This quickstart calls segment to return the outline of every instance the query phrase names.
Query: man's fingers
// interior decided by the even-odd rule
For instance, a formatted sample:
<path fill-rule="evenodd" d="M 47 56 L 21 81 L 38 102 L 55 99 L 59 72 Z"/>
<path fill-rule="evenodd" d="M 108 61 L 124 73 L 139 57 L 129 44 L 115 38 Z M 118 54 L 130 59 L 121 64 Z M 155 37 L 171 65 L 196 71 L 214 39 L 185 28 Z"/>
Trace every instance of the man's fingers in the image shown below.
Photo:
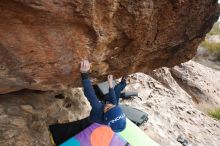
<path fill-rule="evenodd" d="M 86 69 L 86 68 L 87 63 L 85 59 L 84 61 L 84 69 Z"/>
<path fill-rule="evenodd" d="M 90 62 L 86 59 L 82 59 L 81 62 L 81 63 L 80 67 L 81 71 L 88 71 L 90 68 L 91 63 L 88 63 Z"/>
<path fill-rule="evenodd" d="M 81 62 L 81 70 L 83 67 L 83 59 Z"/>
<path fill-rule="evenodd" d="M 84 59 L 83 61 L 83 68 L 85 71 L 86 67 L 86 63 Z"/>
<path fill-rule="evenodd" d="M 88 62 L 85 63 L 85 68 L 88 69 Z"/>
<path fill-rule="evenodd" d="M 88 67 L 90 68 L 91 67 L 91 63 L 88 63 Z"/>
<path fill-rule="evenodd" d="M 84 60 L 86 65 L 89 63 L 88 60 L 84 59 L 86 60 Z"/>
<path fill-rule="evenodd" d="M 82 67 L 84 70 L 85 63 L 83 59 L 82 63 Z"/>
<path fill-rule="evenodd" d="M 86 66 L 86 61 L 87 60 L 83 59 L 83 68 L 87 67 Z"/>
<path fill-rule="evenodd" d="M 85 60 L 85 67 L 87 70 L 88 66 L 88 62 L 89 61 Z"/>

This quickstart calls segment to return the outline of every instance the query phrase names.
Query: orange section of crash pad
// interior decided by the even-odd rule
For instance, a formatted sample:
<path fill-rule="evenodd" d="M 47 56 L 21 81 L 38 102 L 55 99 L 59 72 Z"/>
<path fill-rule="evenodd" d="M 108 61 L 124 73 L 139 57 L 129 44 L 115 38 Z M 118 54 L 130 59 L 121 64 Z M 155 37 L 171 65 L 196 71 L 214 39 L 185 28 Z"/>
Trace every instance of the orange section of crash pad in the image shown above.
<path fill-rule="evenodd" d="M 114 135 L 114 133 L 111 129 L 110 127 L 106 126 L 101 126 L 97 128 L 92 132 L 92 133 L 90 138 L 92 146 L 109 146 L 112 139 Z"/>

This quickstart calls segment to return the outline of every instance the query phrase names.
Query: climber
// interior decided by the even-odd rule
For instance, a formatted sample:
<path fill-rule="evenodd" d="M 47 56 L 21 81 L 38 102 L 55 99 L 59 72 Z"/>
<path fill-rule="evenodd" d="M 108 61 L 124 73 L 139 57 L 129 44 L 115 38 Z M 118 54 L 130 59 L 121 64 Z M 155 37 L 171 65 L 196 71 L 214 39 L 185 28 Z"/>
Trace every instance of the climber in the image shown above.
<path fill-rule="evenodd" d="M 91 65 L 88 60 L 82 60 L 80 69 L 83 87 L 84 89 L 84 93 L 91 105 L 92 109 L 90 113 L 90 117 L 89 117 L 91 121 L 101 124 L 104 124 L 110 126 L 113 131 L 116 132 L 120 132 L 125 129 L 126 125 L 126 119 L 125 115 L 121 109 L 118 105 L 119 102 L 120 92 L 125 88 L 126 84 L 126 78 L 122 78 L 122 80 L 119 84 L 115 86 L 115 89 L 113 86 L 113 76 L 108 74 L 107 81 L 108 79 L 109 91 L 108 95 L 105 99 L 105 103 L 98 100 L 97 96 L 96 95 L 91 82 L 89 79 L 88 71 L 89 71 Z"/>

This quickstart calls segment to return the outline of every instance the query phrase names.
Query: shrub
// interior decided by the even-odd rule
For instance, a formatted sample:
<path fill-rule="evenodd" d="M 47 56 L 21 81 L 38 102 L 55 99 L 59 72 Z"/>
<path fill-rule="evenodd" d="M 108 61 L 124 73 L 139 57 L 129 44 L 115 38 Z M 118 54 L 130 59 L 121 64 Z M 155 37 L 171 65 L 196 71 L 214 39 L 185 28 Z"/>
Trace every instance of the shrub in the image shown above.
<path fill-rule="evenodd" d="M 219 108 L 212 110 L 208 112 L 209 116 L 210 116 L 216 119 L 220 120 L 220 108 Z"/>
<path fill-rule="evenodd" d="M 220 22 L 216 22 L 218 23 L 215 23 L 212 29 L 208 34 L 209 35 L 220 35 Z"/>
<path fill-rule="evenodd" d="M 203 41 L 201 44 L 201 46 L 205 48 L 211 52 L 218 53 L 220 53 L 220 43 L 210 42 L 206 40 L 207 41 Z"/>

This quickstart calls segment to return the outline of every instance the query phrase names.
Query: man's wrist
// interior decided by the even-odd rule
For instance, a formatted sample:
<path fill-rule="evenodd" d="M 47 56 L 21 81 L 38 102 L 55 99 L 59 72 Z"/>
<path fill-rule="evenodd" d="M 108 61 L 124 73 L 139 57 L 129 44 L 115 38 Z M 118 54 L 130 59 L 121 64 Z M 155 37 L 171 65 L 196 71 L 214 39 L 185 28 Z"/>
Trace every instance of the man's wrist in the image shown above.
<path fill-rule="evenodd" d="M 84 81 L 84 79 L 88 79 L 89 77 L 88 72 L 81 72 L 81 77 Z"/>
<path fill-rule="evenodd" d="M 113 83 L 110 81 L 108 81 L 109 87 L 112 88 L 113 88 Z"/>
<path fill-rule="evenodd" d="M 81 73 L 88 73 L 88 71 L 81 71 Z"/>
<path fill-rule="evenodd" d="M 109 87 L 109 90 L 113 90 L 114 88 L 113 87 Z"/>
<path fill-rule="evenodd" d="M 114 86 L 113 85 L 109 85 L 109 88 L 113 88 Z"/>

